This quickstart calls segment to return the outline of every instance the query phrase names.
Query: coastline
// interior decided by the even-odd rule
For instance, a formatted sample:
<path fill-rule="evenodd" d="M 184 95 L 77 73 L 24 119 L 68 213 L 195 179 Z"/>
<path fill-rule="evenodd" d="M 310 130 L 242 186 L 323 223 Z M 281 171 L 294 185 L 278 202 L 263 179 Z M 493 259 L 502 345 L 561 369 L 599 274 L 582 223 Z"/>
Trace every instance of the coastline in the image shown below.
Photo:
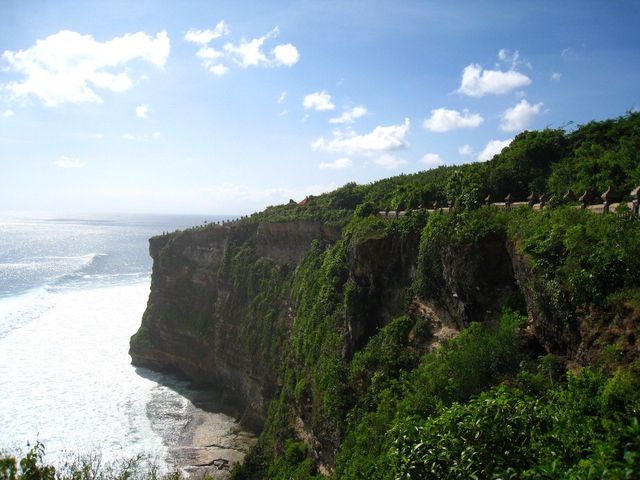
<path fill-rule="evenodd" d="M 239 421 L 225 414 L 206 411 L 190 402 L 185 413 L 188 420 L 179 436 L 175 445 L 168 445 L 167 463 L 185 474 L 198 478 L 206 474 L 216 479 L 224 479 L 228 478 L 233 465 L 241 462 L 257 440 L 256 436 L 242 428 Z"/>

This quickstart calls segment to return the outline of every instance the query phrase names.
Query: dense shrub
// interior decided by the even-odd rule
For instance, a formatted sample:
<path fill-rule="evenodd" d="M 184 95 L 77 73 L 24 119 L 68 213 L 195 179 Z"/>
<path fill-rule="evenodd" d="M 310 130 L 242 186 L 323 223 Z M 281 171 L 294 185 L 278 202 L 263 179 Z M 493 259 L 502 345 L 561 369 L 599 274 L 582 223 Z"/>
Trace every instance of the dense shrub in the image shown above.
<path fill-rule="evenodd" d="M 436 414 L 422 422 L 410 419 L 397 423 L 393 430 L 394 444 L 390 457 L 395 478 L 412 479 L 453 479 L 552 478 L 582 479 L 611 478 L 637 478 L 640 473 L 640 428 L 637 421 L 640 410 L 640 384 L 636 372 L 621 370 L 611 378 L 590 369 L 584 369 L 576 374 L 569 374 L 567 383 L 554 386 L 537 396 L 531 396 L 518 387 L 495 387 L 466 403 L 455 403 L 447 407 L 441 407 Z"/>
<path fill-rule="evenodd" d="M 545 279 L 550 290 L 557 290 L 549 296 L 556 299 L 561 293 L 575 306 L 607 306 L 612 295 L 623 290 L 637 288 L 640 283 L 640 222 L 613 215 L 594 215 L 586 211 L 568 207 L 548 211 L 541 214 L 525 209 L 514 212 L 509 221 L 510 236 L 519 243 L 521 251 L 529 255 L 538 271 Z M 557 304 L 556 309 L 568 308 Z"/>

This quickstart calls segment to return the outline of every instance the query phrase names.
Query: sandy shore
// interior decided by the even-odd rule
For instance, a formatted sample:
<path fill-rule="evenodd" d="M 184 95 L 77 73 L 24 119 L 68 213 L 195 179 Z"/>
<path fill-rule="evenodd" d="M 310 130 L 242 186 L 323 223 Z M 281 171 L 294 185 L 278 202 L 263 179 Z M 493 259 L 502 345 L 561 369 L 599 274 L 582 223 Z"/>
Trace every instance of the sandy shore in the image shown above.
<path fill-rule="evenodd" d="M 229 477 L 230 471 L 234 464 L 242 461 L 250 449 L 256 442 L 256 437 L 242 428 L 237 420 L 224 414 L 208 412 L 192 404 L 188 408 L 187 416 L 189 419 L 174 445 L 169 445 L 169 463 L 193 478 L 198 478 L 207 473 L 216 479 L 225 479 Z"/>

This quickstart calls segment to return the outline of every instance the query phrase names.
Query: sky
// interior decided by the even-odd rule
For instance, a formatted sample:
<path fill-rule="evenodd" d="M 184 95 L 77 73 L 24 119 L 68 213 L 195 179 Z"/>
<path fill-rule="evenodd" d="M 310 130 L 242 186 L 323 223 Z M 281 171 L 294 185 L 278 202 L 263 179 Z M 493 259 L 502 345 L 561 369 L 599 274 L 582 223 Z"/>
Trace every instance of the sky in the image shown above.
<path fill-rule="evenodd" d="M 523 130 L 573 127 L 590 121 L 616 117 L 640 108 L 640 1 L 486 1 L 241 1 L 0 0 L 0 212 L 245 214 L 272 205 L 334 189 L 348 182 L 366 183 L 402 173 L 490 159 Z"/>

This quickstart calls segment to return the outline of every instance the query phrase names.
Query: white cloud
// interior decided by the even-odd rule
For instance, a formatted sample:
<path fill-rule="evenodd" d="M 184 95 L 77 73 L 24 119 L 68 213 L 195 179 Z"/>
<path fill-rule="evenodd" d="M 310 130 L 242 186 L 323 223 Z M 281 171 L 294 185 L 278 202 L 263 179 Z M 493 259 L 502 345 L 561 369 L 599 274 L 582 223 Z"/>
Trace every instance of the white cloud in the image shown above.
<path fill-rule="evenodd" d="M 15 52 L 7 50 L 1 55 L 10 70 L 24 75 L 24 80 L 10 82 L 4 86 L 14 97 L 23 97 L 34 95 L 40 98 L 46 106 L 56 106 L 64 103 L 103 102 L 102 98 L 94 90 L 98 88 L 119 92 L 130 89 L 134 84 L 127 71 L 113 73 L 113 69 L 122 68 L 126 64 L 135 60 L 143 60 L 161 68 L 165 66 L 170 50 L 170 40 L 165 30 L 152 37 L 143 32 L 128 34 L 103 42 L 96 41 L 91 35 L 84 35 L 68 30 L 64 30 L 38 41 L 28 49 Z"/>
<path fill-rule="evenodd" d="M 533 119 L 540 111 L 544 103 L 540 102 L 534 105 L 529 104 L 527 100 L 523 99 L 515 106 L 504 111 L 502 115 L 502 122 L 500 126 L 501 130 L 510 132 L 524 130 L 531 123 Z"/>
<path fill-rule="evenodd" d="M 444 162 L 439 154 L 435 153 L 427 153 L 418 161 L 425 165 L 429 168 L 434 168 L 444 164 Z"/>
<path fill-rule="evenodd" d="M 5 118 L 9 118 L 14 116 L 15 114 L 14 110 L 8 109 L 2 113 L 2 116 Z"/>
<path fill-rule="evenodd" d="M 516 89 L 529 85 L 532 81 L 529 77 L 515 70 L 504 71 L 498 70 L 491 70 L 483 69 L 479 64 L 472 64 L 465 67 L 458 92 L 470 96 L 477 97 L 481 97 L 487 94 L 494 94 L 496 95 L 505 94 Z"/>
<path fill-rule="evenodd" d="M 205 30 L 191 29 L 186 33 L 184 38 L 189 42 L 202 45 L 206 45 L 212 41 L 223 36 L 229 35 L 230 30 L 227 24 L 223 21 L 218 22 L 213 30 L 209 29 Z"/>
<path fill-rule="evenodd" d="M 271 52 L 275 60 L 278 65 L 291 66 L 295 64 L 299 61 L 300 55 L 296 47 L 290 43 L 277 45 Z"/>
<path fill-rule="evenodd" d="M 503 48 L 498 52 L 498 56 L 501 61 L 507 61 L 509 58 L 509 50 Z M 518 52 L 516 50 L 515 54 L 517 59 Z"/>
<path fill-rule="evenodd" d="M 196 56 L 205 60 L 213 60 L 224 57 L 224 52 L 215 49 L 211 47 L 202 47 L 196 52 Z"/>
<path fill-rule="evenodd" d="M 500 61 L 506 63 L 510 64 L 510 69 L 514 70 L 520 65 L 524 64 L 527 68 L 532 69 L 532 66 L 530 62 L 521 59 L 520 54 L 518 50 L 511 52 L 510 50 L 502 48 L 498 53 L 498 57 Z"/>
<path fill-rule="evenodd" d="M 336 107 L 331 101 L 331 96 L 324 90 L 320 92 L 316 92 L 309 94 L 305 96 L 303 101 L 303 105 L 305 109 L 313 109 L 317 111 L 327 111 L 332 110 Z"/>
<path fill-rule="evenodd" d="M 277 101 L 278 104 L 282 104 L 285 100 L 287 96 L 287 92 L 285 91 L 283 91 L 278 98 Z"/>
<path fill-rule="evenodd" d="M 355 120 L 364 116 L 368 113 L 367 109 L 363 106 L 357 106 L 343 112 L 340 116 L 336 117 L 330 119 L 329 122 L 335 124 L 352 124 Z"/>
<path fill-rule="evenodd" d="M 481 125 L 484 120 L 482 116 L 478 114 L 470 114 L 466 109 L 461 113 L 455 110 L 443 108 L 439 108 L 431 111 L 431 117 L 424 120 L 423 127 L 428 130 L 435 132 L 444 132 L 461 128 L 475 128 Z"/>
<path fill-rule="evenodd" d="M 490 140 L 482 151 L 478 154 L 477 161 L 484 161 L 492 159 L 495 155 L 500 153 L 503 149 L 509 145 L 513 139 L 509 139 L 505 140 Z"/>
<path fill-rule="evenodd" d="M 458 148 L 458 153 L 463 156 L 469 156 L 473 154 L 473 149 L 470 145 L 466 144 L 461 146 Z"/>
<path fill-rule="evenodd" d="M 280 117 L 284 116 L 288 114 L 288 110 L 286 109 L 284 109 L 280 111 L 277 115 Z"/>
<path fill-rule="evenodd" d="M 135 140 L 136 137 L 132 134 L 130 133 L 126 133 L 122 135 L 122 138 L 125 140 L 130 140 L 128 141 Z"/>
<path fill-rule="evenodd" d="M 339 153 L 361 155 L 373 155 L 379 153 L 407 148 L 408 144 L 405 139 L 406 134 L 410 128 L 410 120 L 406 118 L 403 124 L 387 126 L 377 126 L 368 134 L 358 135 L 351 131 L 344 132 L 338 131 L 333 131 L 333 138 L 327 140 L 323 137 L 318 138 L 312 145 L 313 150 L 321 150 L 334 153 Z"/>
<path fill-rule="evenodd" d="M 267 65 L 270 61 L 261 49 L 267 39 L 276 37 L 279 33 L 278 26 L 263 36 L 247 41 L 243 39 L 237 46 L 230 43 L 225 44 L 224 49 L 227 53 L 234 61 L 238 65 L 243 68 L 247 68 L 253 66 Z"/>
<path fill-rule="evenodd" d="M 551 75 L 551 80 L 558 81 L 561 79 L 562 75 L 561 73 L 557 72 L 553 72 Z"/>
<path fill-rule="evenodd" d="M 143 104 L 138 106 L 137 106 L 135 110 L 136 117 L 144 119 L 148 118 L 148 114 L 149 106 L 148 104 Z"/>
<path fill-rule="evenodd" d="M 353 163 L 351 159 L 344 157 L 346 158 L 341 158 L 337 159 L 332 162 L 324 162 L 320 163 L 319 168 L 324 169 L 344 169 L 352 167 Z"/>
<path fill-rule="evenodd" d="M 57 167 L 62 168 L 66 168 L 68 169 L 72 168 L 76 169 L 84 167 L 86 164 L 85 162 L 75 158 L 65 157 L 67 156 L 63 156 L 54 162 Z"/>
<path fill-rule="evenodd" d="M 213 30 L 202 30 L 190 29 L 184 37 L 188 41 L 200 45 L 199 49 L 196 53 L 197 58 L 202 59 L 202 66 L 208 71 L 217 76 L 221 76 L 227 73 L 233 64 L 242 68 L 259 67 L 291 66 L 298 62 L 300 55 L 296 47 L 290 43 L 275 45 L 268 56 L 263 50 L 266 41 L 279 36 L 279 28 L 276 27 L 263 36 L 247 40 L 243 38 L 237 45 L 229 41 L 219 50 L 208 45 L 215 40 L 230 34 L 230 30 L 226 22 L 220 21 Z"/>
<path fill-rule="evenodd" d="M 564 57 L 569 57 L 574 55 L 575 53 L 575 49 L 572 47 L 566 47 L 568 48 L 564 48 L 561 52 L 561 56 Z"/>
<path fill-rule="evenodd" d="M 372 160 L 376 164 L 388 170 L 393 170 L 398 169 L 402 165 L 409 163 L 405 160 L 399 159 L 390 154 L 384 154 Z"/>
<path fill-rule="evenodd" d="M 222 64 L 215 64 L 207 67 L 208 71 L 212 73 L 217 76 L 222 76 L 227 73 L 229 69 L 226 65 Z"/>
<path fill-rule="evenodd" d="M 433 153 L 427 153 L 420 159 L 420 163 L 424 164 L 429 168 L 434 168 L 438 166 L 445 164 L 439 154 Z"/>

